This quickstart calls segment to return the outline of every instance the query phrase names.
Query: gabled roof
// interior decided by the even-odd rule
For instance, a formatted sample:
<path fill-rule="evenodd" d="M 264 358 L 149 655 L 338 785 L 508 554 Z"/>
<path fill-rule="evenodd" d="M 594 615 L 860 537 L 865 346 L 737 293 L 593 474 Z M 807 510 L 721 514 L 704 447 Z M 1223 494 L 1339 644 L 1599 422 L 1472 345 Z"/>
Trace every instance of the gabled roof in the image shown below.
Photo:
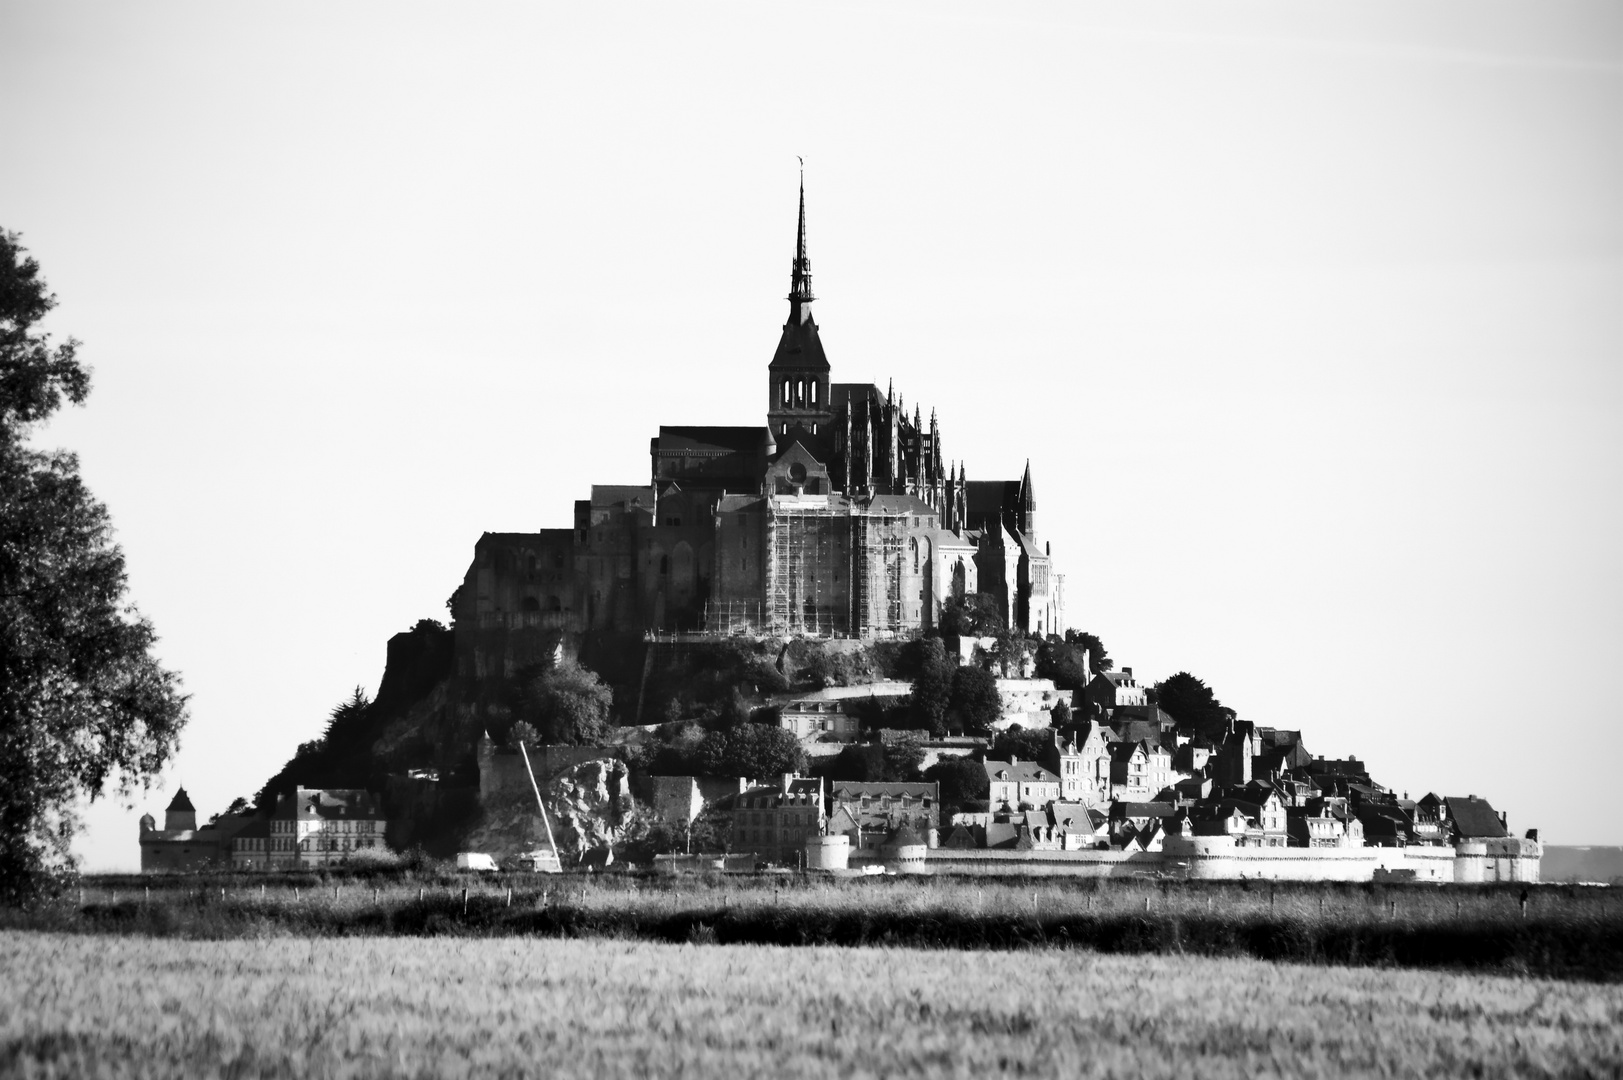
<path fill-rule="evenodd" d="M 938 512 L 918 498 L 910 495 L 881 495 L 874 496 L 866 505 L 868 510 L 901 515 L 923 515 L 936 516 Z"/>
<path fill-rule="evenodd" d="M 696 452 L 717 451 L 732 453 L 753 453 L 761 451 L 766 444 L 773 441 L 770 430 L 762 426 L 669 426 L 661 425 L 657 439 L 658 449 L 665 451 L 691 450 Z"/>
<path fill-rule="evenodd" d="M 1445 799 L 1454 832 L 1460 839 L 1503 838 L 1509 835 L 1498 815 L 1487 800 L 1468 796 L 1464 797 L 1449 797 Z"/>
<path fill-rule="evenodd" d="M 1014 763 L 987 760 L 982 763 L 987 775 L 988 781 L 1029 782 L 1039 782 L 1058 783 L 1059 777 L 1035 762 L 1021 761 Z M 999 772 L 1007 772 L 1007 777 L 1000 776 Z"/>
<path fill-rule="evenodd" d="M 938 787 L 937 782 L 867 782 L 833 781 L 831 785 L 830 798 L 836 802 L 854 800 L 864 797 L 875 798 L 881 797 L 936 798 Z"/>

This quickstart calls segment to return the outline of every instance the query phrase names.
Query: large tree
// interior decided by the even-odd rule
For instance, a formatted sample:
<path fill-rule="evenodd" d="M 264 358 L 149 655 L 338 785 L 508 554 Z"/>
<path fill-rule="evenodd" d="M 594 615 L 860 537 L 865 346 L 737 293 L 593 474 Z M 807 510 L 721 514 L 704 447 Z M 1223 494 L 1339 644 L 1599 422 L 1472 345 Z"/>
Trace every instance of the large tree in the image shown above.
<path fill-rule="evenodd" d="M 1235 711 L 1222 705 L 1211 688 L 1200 679 L 1185 671 L 1180 671 L 1156 686 L 1156 704 L 1177 722 L 1180 728 L 1197 732 L 1210 737 L 1216 737 L 1236 715 Z"/>
<path fill-rule="evenodd" d="M 79 797 L 97 798 L 112 790 L 127 796 L 158 773 L 175 751 L 187 709 L 177 676 L 154 660 L 154 627 L 127 602 L 124 562 L 106 508 L 85 488 L 75 454 L 34 449 L 28 442 L 35 430 L 67 401 L 81 405 L 89 391 L 89 372 L 77 359 L 77 341 L 55 344 L 36 325 L 55 305 L 34 259 L 28 257 L 17 235 L 0 230 L 0 902 L 17 902 L 33 895 L 55 875 L 74 868 L 69 845 L 79 823 L 73 809 Z"/>
<path fill-rule="evenodd" d="M 957 668 L 954 672 L 950 705 L 968 734 L 983 735 L 990 733 L 993 724 L 1001 717 L 1001 702 L 997 690 L 996 679 L 992 674 L 977 667 L 967 666 Z"/>

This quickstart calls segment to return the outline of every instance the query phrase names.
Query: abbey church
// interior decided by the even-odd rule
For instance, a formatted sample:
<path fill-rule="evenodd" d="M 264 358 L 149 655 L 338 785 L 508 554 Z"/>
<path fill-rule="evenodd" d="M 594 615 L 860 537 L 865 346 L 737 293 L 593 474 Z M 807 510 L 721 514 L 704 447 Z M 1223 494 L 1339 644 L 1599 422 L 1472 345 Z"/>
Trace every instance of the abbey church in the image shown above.
<path fill-rule="evenodd" d="M 459 631 L 502 634 L 522 630 L 656 632 L 872 638 L 909 636 L 931 629 L 948 599 L 978 593 L 992 597 L 1009 627 L 1042 635 L 1064 632 L 1063 581 L 1039 535 L 1030 463 L 1019 480 L 969 480 L 963 463 L 949 463 L 933 410 L 927 422 L 888 386 L 833 382 L 815 319 L 802 186 L 787 319 L 768 367 L 766 424 L 734 427 L 662 426 L 650 442 L 650 473 L 642 484 L 592 486 L 590 498 L 575 502 L 573 528 L 483 535 L 451 607 Z"/>

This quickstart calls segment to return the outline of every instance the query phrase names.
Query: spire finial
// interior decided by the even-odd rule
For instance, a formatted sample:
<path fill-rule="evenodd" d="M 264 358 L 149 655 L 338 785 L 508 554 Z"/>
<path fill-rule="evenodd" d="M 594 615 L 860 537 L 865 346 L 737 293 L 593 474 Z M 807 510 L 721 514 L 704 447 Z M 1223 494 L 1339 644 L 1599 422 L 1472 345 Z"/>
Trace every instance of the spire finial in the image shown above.
<path fill-rule="evenodd" d="M 815 299 L 812 291 L 809 261 L 807 254 L 804 182 L 804 160 L 797 156 L 800 166 L 799 204 L 796 246 L 791 277 L 791 291 L 788 297 L 791 305 L 791 322 L 797 324 L 811 321 L 810 303 Z"/>

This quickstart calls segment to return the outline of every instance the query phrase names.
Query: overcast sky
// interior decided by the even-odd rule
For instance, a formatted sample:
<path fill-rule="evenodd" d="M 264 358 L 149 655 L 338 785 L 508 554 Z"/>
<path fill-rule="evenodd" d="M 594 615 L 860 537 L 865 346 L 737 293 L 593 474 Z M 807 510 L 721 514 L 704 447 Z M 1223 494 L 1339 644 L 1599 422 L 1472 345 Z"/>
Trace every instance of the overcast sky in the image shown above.
<path fill-rule="evenodd" d="M 1480 795 L 1556 843 L 1623 843 L 1614 772 L 1623 754 L 1623 304 L 1623 7 L 1545 3 L 816 5 L 0 4 L 0 226 L 20 231 L 61 301 L 51 329 L 79 337 L 96 376 L 91 399 L 41 431 L 40 444 L 73 448 L 117 524 L 134 594 L 194 698 L 180 757 L 139 807 L 158 813 L 182 781 L 205 816 L 262 784 L 356 684 L 375 692 L 389 635 L 445 611 L 481 531 L 566 527 L 590 484 L 645 482 L 657 424 L 763 424 L 766 368 L 786 312 L 798 154 L 806 158 L 810 250 L 824 342 L 837 380 L 887 382 L 940 418 L 945 451 L 977 479 L 1014 478 L 1031 458 L 1040 527 L 1067 577 L 1068 615 L 1146 681 L 1188 669 L 1255 723 L 1301 729 L 1310 752 L 1365 757 L 1378 780 L 1400 791 Z M 80 848 L 90 869 L 138 866 L 136 809 L 98 804 Z"/>

